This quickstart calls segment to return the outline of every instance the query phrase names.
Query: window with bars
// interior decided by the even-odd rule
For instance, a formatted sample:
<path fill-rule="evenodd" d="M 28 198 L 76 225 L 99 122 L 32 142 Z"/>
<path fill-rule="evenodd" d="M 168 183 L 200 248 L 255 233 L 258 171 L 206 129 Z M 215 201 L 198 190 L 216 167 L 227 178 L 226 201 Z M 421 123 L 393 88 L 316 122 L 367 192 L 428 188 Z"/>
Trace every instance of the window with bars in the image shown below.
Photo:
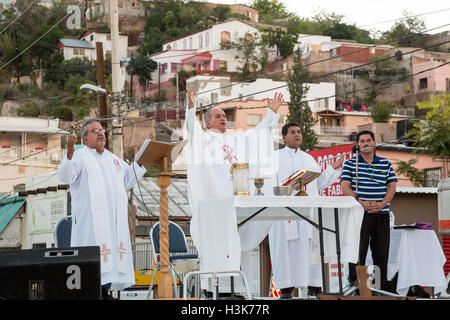
<path fill-rule="evenodd" d="M 427 187 L 437 187 L 441 179 L 441 168 L 432 168 L 430 169 L 424 169 L 425 175 L 425 182 L 424 186 Z"/>

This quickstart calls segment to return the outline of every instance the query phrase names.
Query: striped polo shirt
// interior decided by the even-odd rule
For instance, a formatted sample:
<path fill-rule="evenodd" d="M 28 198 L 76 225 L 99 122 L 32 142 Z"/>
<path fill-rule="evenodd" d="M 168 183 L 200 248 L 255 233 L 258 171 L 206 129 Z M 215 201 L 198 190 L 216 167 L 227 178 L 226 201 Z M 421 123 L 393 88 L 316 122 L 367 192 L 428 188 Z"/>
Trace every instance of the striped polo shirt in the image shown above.
<path fill-rule="evenodd" d="M 375 201 L 380 202 L 383 200 L 388 188 L 389 183 L 398 181 L 394 170 L 391 163 L 388 159 L 375 155 L 372 163 L 368 164 L 359 153 L 358 158 L 358 195 L 360 200 L 365 201 Z M 352 190 L 356 192 L 356 156 L 344 162 L 341 179 L 341 181 L 350 181 Z M 389 214 L 390 205 L 389 203 L 378 213 L 383 214 Z M 364 213 L 368 213 L 366 210 Z"/>

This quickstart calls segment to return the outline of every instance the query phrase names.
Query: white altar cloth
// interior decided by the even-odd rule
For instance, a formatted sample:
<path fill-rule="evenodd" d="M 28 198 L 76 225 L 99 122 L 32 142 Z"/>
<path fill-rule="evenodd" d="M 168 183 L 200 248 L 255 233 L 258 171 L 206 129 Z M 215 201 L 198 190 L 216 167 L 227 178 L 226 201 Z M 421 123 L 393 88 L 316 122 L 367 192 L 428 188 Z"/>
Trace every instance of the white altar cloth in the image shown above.
<path fill-rule="evenodd" d="M 352 262 L 356 263 L 358 256 L 360 229 L 363 216 L 363 207 L 352 197 L 343 196 L 331 197 L 310 196 L 306 197 L 296 196 L 235 196 L 229 197 L 200 201 L 199 220 L 199 232 L 201 236 L 201 245 L 202 249 L 200 255 L 200 270 L 205 271 L 228 271 L 235 270 L 240 264 L 240 252 L 252 250 L 263 240 L 270 230 L 272 220 L 298 220 L 303 219 L 285 208 L 291 208 L 318 224 L 318 208 L 322 208 L 323 226 L 335 231 L 334 208 L 338 208 L 341 255 L 341 262 Z M 324 230 L 324 262 L 336 262 L 336 245 L 335 234 Z M 311 257 L 311 264 L 320 263 L 319 233 L 313 226 L 313 247 Z M 241 222 L 263 207 L 267 208 L 242 226 L 238 232 L 237 223 Z M 230 202 L 234 205 L 224 205 Z"/>
<path fill-rule="evenodd" d="M 398 278 L 396 290 L 399 295 L 406 296 L 410 286 L 417 285 L 429 287 L 434 287 L 434 292 L 437 293 L 443 291 L 447 286 L 443 267 L 446 259 L 439 241 L 434 230 L 404 229 L 395 229 L 390 231 L 390 243 L 388 264 L 387 277 L 390 281 L 398 271 Z M 369 248 L 366 260 L 366 265 L 372 265 L 372 260 L 371 253 Z"/>

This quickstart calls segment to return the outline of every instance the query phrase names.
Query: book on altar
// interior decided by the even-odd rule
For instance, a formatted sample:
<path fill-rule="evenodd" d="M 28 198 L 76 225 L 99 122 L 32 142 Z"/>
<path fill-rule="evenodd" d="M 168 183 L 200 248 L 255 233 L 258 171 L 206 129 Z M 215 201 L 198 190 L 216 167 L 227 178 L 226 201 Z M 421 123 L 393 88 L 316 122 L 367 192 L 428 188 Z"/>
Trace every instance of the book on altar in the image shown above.
<path fill-rule="evenodd" d="M 139 150 L 135 157 L 135 161 L 140 165 L 153 166 L 158 166 L 161 164 L 161 160 L 166 156 L 169 164 L 173 163 L 177 158 L 188 141 L 188 139 L 177 142 L 170 143 L 157 141 L 146 139 Z"/>
<path fill-rule="evenodd" d="M 291 175 L 282 182 L 282 186 L 291 186 L 297 188 L 299 187 L 301 182 L 302 183 L 304 187 L 306 185 L 317 178 L 321 175 L 321 173 L 305 170 L 307 169 L 300 169 L 291 174 Z"/>

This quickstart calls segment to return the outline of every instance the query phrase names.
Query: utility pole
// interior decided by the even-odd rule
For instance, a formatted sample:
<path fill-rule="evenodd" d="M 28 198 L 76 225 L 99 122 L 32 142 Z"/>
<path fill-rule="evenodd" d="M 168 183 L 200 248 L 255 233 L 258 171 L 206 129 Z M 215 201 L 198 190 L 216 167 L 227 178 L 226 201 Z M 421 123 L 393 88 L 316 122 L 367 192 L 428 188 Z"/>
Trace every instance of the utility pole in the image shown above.
<path fill-rule="evenodd" d="M 110 0 L 111 35 L 111 47 L 112 69 L 112 106 L 111 110 L 112 116 L 112 151 L 117 157 L 123 158 L 123 130 L 120 111 L 121 113 L 119 101 L 121 92 L 120 87 L 120 68 L 119 45 L 118 10 L 118 0 Z"/>
<path fill-rule="evenodd" d="M 179 89 L 179 76 L 177 71 L 176 76 L 176 110 L 176 119 L 177 125 L 178 125 L 180 109 Z"/>
<path fill-rule="evenodd" d="M 106 89 L 105 73 L 104 69 L 103 42 L 96 42 L 96 49 L 97 71 L 97 83 L 101 88 Z M 99 94 L 98 97 L 99 101 L 100 117 L 101 118 L 100 123 L 102 127 L 106 130 L 108 126 L 106 118 L 107 116 L 107 107 L 106 94 Z M 112 133 L 113 132 L 109 132 L 106 136 L 107 137 L 106 142 L 105 148 L 109 149 L 109 141 L 111 141 Z"/>

